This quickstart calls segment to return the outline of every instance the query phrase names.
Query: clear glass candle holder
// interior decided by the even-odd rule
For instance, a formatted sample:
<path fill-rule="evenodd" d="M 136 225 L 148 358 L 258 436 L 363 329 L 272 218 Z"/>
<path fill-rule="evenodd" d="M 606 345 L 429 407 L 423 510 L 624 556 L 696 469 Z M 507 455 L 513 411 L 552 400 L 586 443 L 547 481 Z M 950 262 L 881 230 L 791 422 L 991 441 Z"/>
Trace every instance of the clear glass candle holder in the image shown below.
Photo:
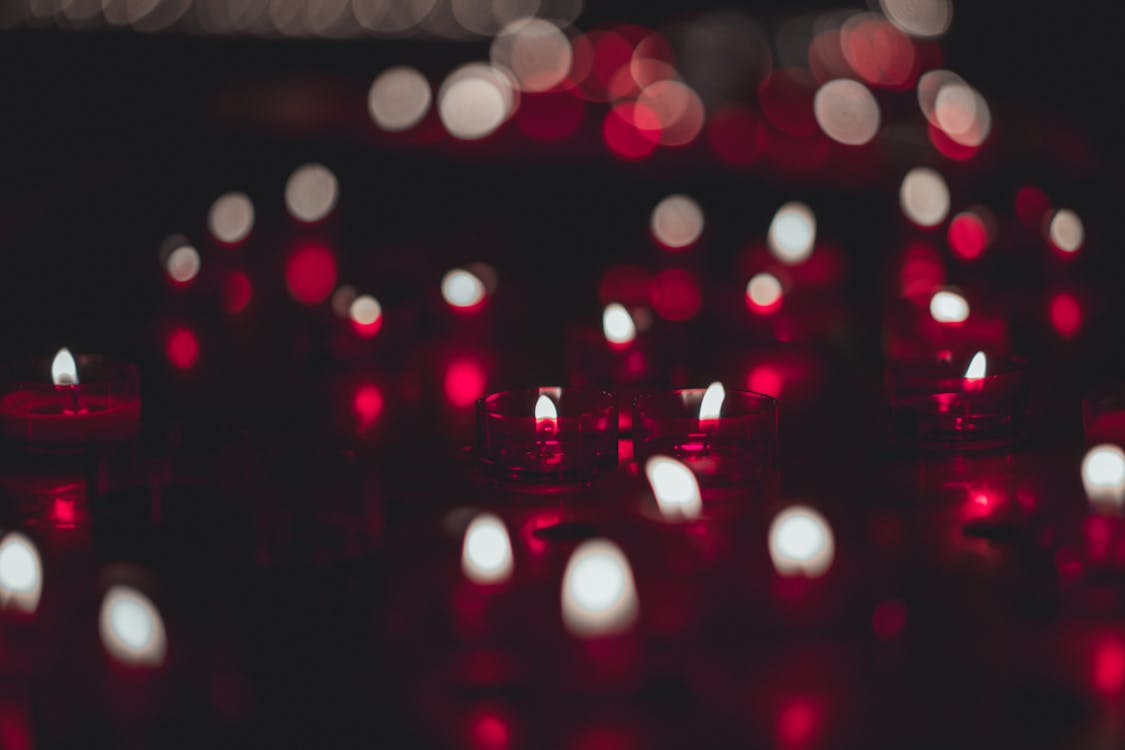
<path fill-rule="evenodd" d="M 654 455 L 667 455 L 682 461 L 691 469 L 702 486 L 725 486 L 742 484 L 774 477 L 777 448 L 778 401 L 772 397 L 747 390 L 726 389 L 719 417 L 700 419 L 700 410 L 705 391 L 702 387 L 646 393 L 638 396 L 633 403 L 634 452 L 638 466 Z"/>
<path fill-rule="evenodd" d="M 958 358 L 898 363 L 887 370 L 887 380 L 893 435 L 896 442 L 928 450 L 972 450 L 1002 447 L 1016 443 L 1026 435 L 1029 412 L 1029 387 L 1026 364 L 1021 361 L 1005 357 L 994 357 L 988 360 L 985 377 L 965 378 L 965 364 Z"/>
<path fill-rule="evenodd" d="M 611 471 L 617 467 L 617 403 L 612 393 L 596 389 L 579 387 L 545 387 L 511 390 L 490 394 L 477 401 L 477 458 L 484 471 L 497 479 L 543 484 L 585 482 L 601 471 Z M 549 407 L 544 409 L 544 399 L 549 400 Z"/>

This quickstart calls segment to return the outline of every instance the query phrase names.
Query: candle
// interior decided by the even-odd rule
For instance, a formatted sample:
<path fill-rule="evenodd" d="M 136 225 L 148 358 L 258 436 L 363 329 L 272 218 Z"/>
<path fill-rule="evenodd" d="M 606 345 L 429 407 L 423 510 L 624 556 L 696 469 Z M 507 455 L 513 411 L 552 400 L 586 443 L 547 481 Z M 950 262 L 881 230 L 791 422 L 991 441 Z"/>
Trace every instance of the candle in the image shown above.
<path fill-rule="evenodd" d="M 634 452 L 639 464 L 660 453 L 675 458 L 687 465 L 704 487 L 739 484 L 772 477 L 777 446 L 777 401 L 770 396 L 750 391 L 727 389 L 720 383 L 713 383 L 709 388 L 680 389 L 640 395 L 634 402 Z"/>
<path fill-rule="evenodd" d="M 115 364 L 91 357 L 74 358 L 66 348 L 58 352 L 49 369 L 41 362 L 6 379 L 0 399 L 0 436 L 11 443 L 41 447 L 69 448 L 128 439 L 140 430 L 140 413 L 139 378 L 133 366 Z"/>
<path fill-rule="evenodd" d="M 478 458 L 482 467 L 495 478 L 536 483 L 588 482 L 596 472 L 615 468 L 617 464 L 617 405 L 613 394 L 593 389 L 556 387 L 505 391 L 488 395 L 477 402 L 477 438 Z"/>
<path fill-rule="evenodd" d="M 900 364 L 887 372 L 894 432 L 897 439 L 927 449 L 976 449 L 996 447 L 1012 444 L 1024 436 L 1028 414 L 1028 386 L 1025 366 L 1017 360 L 995 358 L 989 359 L 983 351 L 977 351 L 965 365 L 957 365 L 957 357 L 947 356 L 933 362 L 909 362 Z M 957 374 L 961 366 L 965 368 L 961 375 Z"/>

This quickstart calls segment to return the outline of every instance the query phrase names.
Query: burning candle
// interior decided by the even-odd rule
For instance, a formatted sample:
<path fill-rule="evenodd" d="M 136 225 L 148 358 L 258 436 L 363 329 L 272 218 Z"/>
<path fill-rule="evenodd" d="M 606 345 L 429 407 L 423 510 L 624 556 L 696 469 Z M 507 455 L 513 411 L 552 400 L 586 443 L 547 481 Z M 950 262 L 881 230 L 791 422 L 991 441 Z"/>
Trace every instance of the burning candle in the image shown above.
<path fill-rule="evenodd" d="M 580 388 L 540 388 L 508 391 L 488 395 L 477 402 L 477 437 L 478 457 L 482 467 L 496 478 L 535 483 L 582 482 L 590 480 L 597 471 L 616 468 L 617 462 L 617 405 L 612 394 L 599 390 Z"/>
<path fill-rule="evenodd" d="M 971 357 L 961 375 L 954 357 L 945 357 L 935 362 L 907 362 L 887 372 L 895 438 L 928 449 L 980 449 L 1012 444 L 1024 436 L 1028 412 L 1028 386 L 1024 364 L 1015 360 L 995 358 L 989 359 L 982 350 Z"/>
<path fill-rule="evenodd" d="M 777 401 L 769 396 L 749 391 L 726 389 L 717 381 L 707 388 L 681 389 L 640 395 L 634 402 L 634 451 L 639 463 L 657 455 L 671 456 L 684 463 L 704 486 L 734 485 L 771 477 L 773 473 L 777 442 Z"/>
<path fill-rule="evenodd" d="M 80 357 L 76 360 L 66 348 L 58 352 L 49 368 L 38 362 L 26 369 L 15 373 L 6 380 L 0 402 L 0 436 L 13 443 L 41 447 L 75 448 L 79 446 L 125 440 L 139 432 L 141 407 L 138 376 L 133 366 L 114 364 L 94 357 Z"/>

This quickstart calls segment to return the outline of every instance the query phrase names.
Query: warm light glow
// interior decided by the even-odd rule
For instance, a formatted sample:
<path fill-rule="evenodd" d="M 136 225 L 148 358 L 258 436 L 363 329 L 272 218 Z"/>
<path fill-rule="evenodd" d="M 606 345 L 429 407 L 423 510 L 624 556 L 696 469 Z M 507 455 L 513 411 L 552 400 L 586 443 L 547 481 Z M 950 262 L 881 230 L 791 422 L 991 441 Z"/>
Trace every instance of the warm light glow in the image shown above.
<path fill-rule="evenodd" d="M 979 380 L 986 377 L 987 361 L 984 351 L 978 351 L 973 357 L 968 366 L 964 374 L 964 380 Z"/>
<path fill-rule="evenodd" d="M 509 535 L 501 519 L 491 514 L 483 514 L 474 518 L 465 530 L 462 551 L 462 569 L 466 577 L 475 583 L 485 585 L 502 583 L 511 577 L 513 568 L 513 555 Z"/>
<path fill-rule="evenodd" d="M 486 288 L 482 280 L 468 270 L 456 268 L 447 272 L 443 277 L 441 284 L 441 292 L 444 299 L 450 306 L 462 309 L 473 308 L 482 302 L 486 294 Z"/>
<path fill-rule="evenodd" d="M 192 282 L 199 273 L 201 265 L 200 255 L 195 248 L 189 245 L 181 245 L 173 250 L 169 255 L 165 263 L 165 269 L 170 279 L 177 285 L 186 285 Z"/>
<path fill-rule="evenodd" d="M 950 205 L 950 196 L 946 183 L 939 173 L 930 168 L 920 167 L 907 172 L 900 189 L 900 205 L 907 218 L 922 227 L 931 227 L 940 224 L 948 213 Z"/>
<path fill-rule="evenodd" d="M 564 572 L 561 595 L 562 615 L 565 626 L 576 637 L 592 637 L 612 635 L 627 630 L 636 619 L 638 608 L 636 590 L 631 569 L 625 555 L 618 546 L 605 539 L 593 539 L 580 544 L 572 554 Z"/>
<path fill-rule="evenodd" d="M 557 408 L 554 401 L 546 393 L 541 393 L 538 397 L 534 409 L 534 416 L 538 425 L 555 424 L 558 418 Z"/>
<path fill-rule="evenodd" d="M 447 399 L 454 407 L 465 407 L 470 406 L 483 395 L 486 385 L 486 373 L 482 364 L 475 359 L 467 357 L 452 360 L 445 372 L 443 383 L 444 391 Z"/>
<path fill-rule="evenodd" d="M 1051 243 L 1059 250 L 1066 253 L 1074 253 L 1081 249 L 1084 239 L 1084 228 L 1081 219 L 1072 209 L 1062 209 L 1055 212 L 1050 221 L 1048 228 L 1048 233 Z"/>
<path fill-rule="evenodd" d="M 816 219 L 810 207 L 800 202 L 790 202 L 780 207 L 772 219 L 768 235 L 768 244 L 772 255 L 782 262 L 791 265 L 799 264 L 809 258 L 813 251 L 816 237 Z"/>
<path fill-rule="evenodd" d="M 1111 444 L 1101 444 L 1089 449 L 1083 460 L 1081 470 L 1083 484 L 1088 498 L 1095 503 L 1109 503 L 1119 508 L 1125 501 L 1125 454 L 1119 446 Z"/>
<path fill-rule="evenodd" d="M 626 308 L 618 303 L 610 303 L 603 312 L 603 330 L 605 337 L 610 344 L 622 345 L 630 343 L 636 339 L 636 326 L 632 317 Z"/>
<path fill-rule="evenodd" d="M 956 80 L 942 84 L 934 100 L 932 122 L 938 127 L 951 139 L 961 145 L 973 148 L 980 146 L 991 132 L 991 113 L 987 102 L 980 93 L 962 81 Z"/>
<path fill-rule="evenodd" d="M 438 95 L 438 109 L 443 125 L 453 137 L 464 140 L 477 140 L 490 135 L 511 116 L 515 107 L 515 95 L 510 78 L 498 68 L 484 63 L 472 63 L 456 69 L 444 80 Z"/>
<path fill-rule="evenodd" d="M 211 233 L 218 241 L 228 245 L 234 245 L 244 240 L 252 230 L 255 219 L 254 207 L 249 197 L 242 192 L 231 192 L 220 196 L 211 206 L 208 216 L 208 226 Z"/>
<path fill-rule="evenodd" d="M 355 329 L 360 335 L 371 336 L 377 332 L 382 323 L 382 307 L 376 298 L 368 294 L 363 294 L 356 297 L 352 302 L 349 309 L 349 315 Z"/>
<path fill-rule="evenodd" d="M 373 82 L 370 88 L 368 98 L 368 108 L 372 119 L 378 127 L 385 131 L 396 132 L 407 130 L 422 120 L 428 112 L 432 102 L 431 88 L 426 78 L 416 69 L 406 66 L 396 66 L 383 71 Z"/>
<path fill-rule="evenodd" d="M 880 112 L 878 104 L 871 92 L 860 82 L 849 79 L 836 79 L 821 86 L 814 97 L 814 112 L 817 122 L 824 133 L 839 143 L 856 146 L 866 144 L 874 138 L 880 125 Z"/>
<path fill-rule="evenodd" d="M 300 303 L 308 305 L 316 305 L 326 300 L 333 291 L 337 278 L 337 266 L 335 256 L 327 247 L 311 243 L 297 249 L 288 256 L 285 267 L 285 279 L 287 288 L 291 296 Z"/>
<path fill-rule="evenodd" d="M 684 464 L 676 459 L 660 455 L 649 457 L 645 464 L 645 474 L 652 488 L 658 507 L 663 518 L 670 521 L 697 519 L 702 512 L 702 501 L 698 482 L 693 472 Z"/>
<path fill-rule="evenodd" d="M 671 249 L 685 248 L 698 240 L 704 228 L 704 217 L 702 209 L 696 201 L 687 195 L 675 194 L 665 198 L 654 208 L 650 220 L 650 226 L 653 236 L 664 246 Z"/>
<path fill-rule="evenodd" d="M 183 370 L 191 369 L 197 362 L 200 352 L 199 340 L 193 330 L 186 326 L 179 325 L 172 328 L 166 333 L 164 345 L 166 356 L 171 364 L 178 369 Z"/>
<path fill-rule="evenodd" d="M 942 290 L 935 293 L 931 298 L 929 307 L 932 318 L 939 323 L 960 324 L 969 318 L 970 310 L 967 300 L 958 293 L 946 290 Z"/>
<path fill-rule="evenodd" d="M 300 222 L 311 223 L 319 221 L 326 217 L 336 205 L 338 194 L 338 182 L 332 171 L 320 164 L 307 164 L 294 171 L 287 181 L 285 189 L 285 201 L 288 213 Z"/>
<path fill-rule="evenodd" d="M 953 10 L 950 0 L 878 0 L 882 10 L 889 21 L 904 32 L 916 37 L 936 37 L 945 33 L 951 25 Z"/>
<path fill-rule="evenodd" d="M 0 543 L 0 610 L 12 610 L 28 614 L 34 613 L 38 606 L 42 589 L 43 579 L 42 563 L 38 552 L 33 542 L 22 533 L 13 531 L 5 535 Z"/>
<path fill-rule="evenodd" d="M 160 613 L 147 597 L 132 587 L 117 585 L 110 588 L 102 601 L 99 620 L 99 630 L 102 642 L 109 654 L 118 661 L 131 666 L 159 666 L 163 661 L 166 648 L 166 638 L 164 626 Z"/>
<path fill-rule="evenodd" d="M 818 577 L 828 570 L 834 559 L 834 541 L 831 529 L 824 517 L 814 510 L 804 506 L 793 506 L 779 513 L 772 522 L 769 532 L 769 550 L 775 569 L 783 576 L 805 575 L 811 577 Z"/>
<path fill-rule="evenodd" d="M 507 25 L 493 41 L 491 48 L 491 59 L 493 63 L 510 71 L 521 90 L 531 92 L 547 91 L 562 82 L 570 72 L 573 58 L 571 43 L 564 32 L 552 22 L 541 18 L 522 18 Z"/>
<path fill-rule="evenodd" d="M 353 396 L 352 405 L 358 431 L 362 433 L 367 431 L 374 426 L 383 410 L 384 400 L 381 392 L 377 385 L 370 383 L 360 384 Z"/>
<path fill-rule="evenodd" d="M 725 398 L 725 389 L 721 382 L 714 382 L 709 385 L 705 391 L 700 404 L 699 417 L 700 421 L 717 419 L 721 416 L 721 412 Z"/>
<path fill-rule="evenodd" d="M 746 286 L 746 296 L 752 310 L 761 313 L 767 313 L 776 310 L 780 305 L 782 299 L 783 291 L 781 283 L 776 276 L 767 272 L 761 272 L 752 277 Z"/>
<path fill-rule="evenodd" d="M 336 289 L 332 294 L 330 305 L 333 311 L 338 317 L 345 318 L 349 317 L 351 305 L 358 295 L 357 289 L 353 286 L 349 284 L 345 284 Z"/>
<path fill-rule="evenodd" d="M 955 83 L 964 84 L 963 79 L 957 74 L 945 69 L 936 69 L 925 72 L 919 79 L 917 85 L 917 96 L 919 107 L 928 121 L 936 127 L 940 127 L 936 115 L 936 104 L 938 95 L 946 85 Z"/>
<path fill-rule="evenodd" d="M 58 351 L 52 363 L 51 370 L 52 380 L 55 386 L 62 386 L 77 385 L 79 381 L 76 364 L 75 360 L 70 351 L 64 347 Z"/>

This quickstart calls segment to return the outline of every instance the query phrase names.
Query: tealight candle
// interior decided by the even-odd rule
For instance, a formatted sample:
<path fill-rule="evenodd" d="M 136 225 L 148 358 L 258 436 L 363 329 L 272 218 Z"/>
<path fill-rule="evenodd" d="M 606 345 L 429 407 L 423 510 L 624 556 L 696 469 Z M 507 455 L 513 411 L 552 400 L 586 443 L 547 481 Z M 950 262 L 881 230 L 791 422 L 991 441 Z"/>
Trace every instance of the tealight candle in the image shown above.
<path fill-rule="evenodd" d="M 902 363 L 888 371 L 888 385 L 895 438 L 925 449 L 979 449 L 1006 446 L 1024 437 L 1028 413 L 1028 386 L 1025 366 L 1017 360 L 991 358 L 980 350 L 966 363 L 952 356 L 936 361 Z"/>
<path fill-rule="evenodd" d="M 1089 393 L 1083 400 L 1083 424 L 1086 441 L 1091 444 L 1100 443 L 1114 443 L 1125 445 L 1125 384 L 1118 384 Z"/>
<path fill-rule="evenodd" d="M 558 387 L 512 390 L 487 395 L 477 401 L 477 439 L 478 459 L 487 472 L 496 478 L 537 483 L 583 482 L 590 480 L 598 470 L 611 470 L 617 466 L 617 405 L 613 394 L 595 389 Z"/>
<path fill-rule="evenodd" d="M 71 449 L 89 445 L 118 441 L 132 437 L 139 431 L 141 406 L 138 374 L 133 366 L 114 364 L 92 357 L 74 358 L 66 348 L 59 351 L 50 367 L 39 361 L 28 369 L 10 374 L 3 384 L 0 399 L 0 435 L 5 441 L 30 447 Z"/>
<path fill-rule="evenodd" d="M 677 459 L 689 467 L 703 486 L 733 485 L 772 477 L 777 449 L 777 400 L 769 396 L 749 391 L 726 389 L 718 382 L 707 388 L 680 389 L 639 395 L 634 403 L 634 452 L 639 465 L 653 455 L 666 455 Z"/>

